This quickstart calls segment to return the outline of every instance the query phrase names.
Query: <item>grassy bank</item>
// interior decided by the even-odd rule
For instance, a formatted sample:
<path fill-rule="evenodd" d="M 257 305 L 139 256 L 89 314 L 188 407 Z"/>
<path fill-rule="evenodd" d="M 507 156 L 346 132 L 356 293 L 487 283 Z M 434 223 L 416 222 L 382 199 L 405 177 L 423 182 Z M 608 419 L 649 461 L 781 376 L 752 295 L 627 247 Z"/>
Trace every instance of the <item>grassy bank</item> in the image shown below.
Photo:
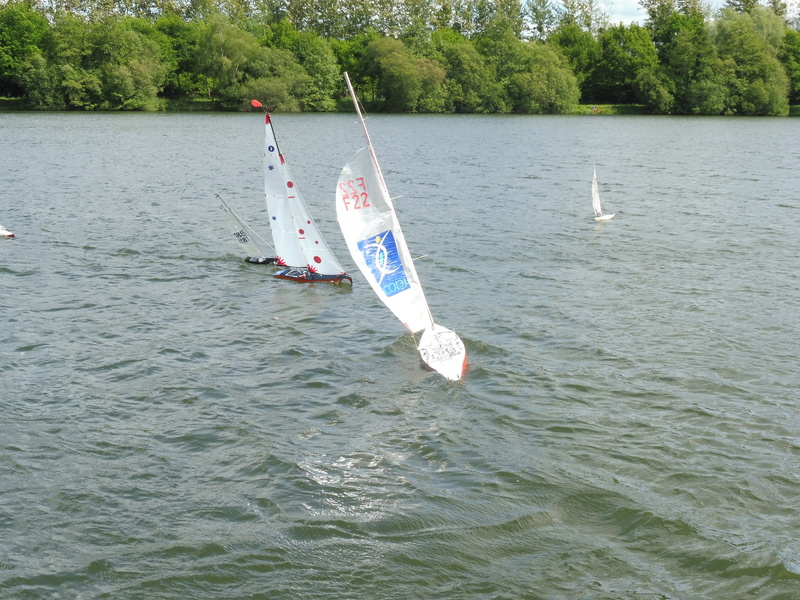
<path fill-rule="evenodd" d="M 639 115 L 650 114 L 644 105 L 630 105 L 608 104 L 599 104 L 595 105 L 587 104 L 579 104 L 576 108 L 569 112 L 569 114 L 589 114 L 612 115 Z"/>

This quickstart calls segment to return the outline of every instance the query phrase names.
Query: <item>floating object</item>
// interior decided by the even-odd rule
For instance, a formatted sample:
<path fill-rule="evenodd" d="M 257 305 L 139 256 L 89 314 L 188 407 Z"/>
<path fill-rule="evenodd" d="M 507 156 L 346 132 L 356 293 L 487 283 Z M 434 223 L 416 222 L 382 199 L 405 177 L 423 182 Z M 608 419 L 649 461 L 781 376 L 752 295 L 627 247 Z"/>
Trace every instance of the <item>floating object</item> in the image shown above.
<path fill-rule="evenodd" d="M 417 348 L 424 364 L 450 380 L 459 380 L 463 376 L 467 363 L 467 354 L 463 342 L 455 332 L 434 322 L 390 197 L 348 74 L 345 79 L 363 130 L 366 146 L 357 151 L 341 171 L 336 192 L 336 210 L 339 223 L 353 259 L 377 295 L 411 333 L 423 331 Z"/>
<path fill-rule="evenodd" d="M 276 257 L 268 257 L 269 252 L 265 249 L 273 249 L 256 231 L 240 218 L 220 196 L 216 194 L 221 203 L 220 207 L 230 231 L 239 244 L 249 253 L 244 260 L 247 262 L 257 264 L 275 264 Z"/>
<path fill-rule="evenodd" d="M 592 203 L 595 216 L 593 220 L 600 222 L 605 221 L 609 221 L 614 218 L 615 214 L 602 214 L 602 209 L 596 172 L 596 165 L 594 168 L 592 186 Z"/>
<path fill-rule="evenodd" d="M 16 236 L 10 231 L 6 229 L 0 224 L 0 237 L 13 238 Z"/>
<path fill-rule="evenodd" d="M 352 285 L 352 278 L 345 272 L 326 243 L 296 185 L 284 157 L 281 152 L 276 138 L 270 113 L 265 112 L 265 125 L 264 180 L 266 205 L 270 220 L 270 224 L 276 255 L 275 264 L 286 268 L 276 272 L 273 276 L 280 279 L 287 279 L 303 283 L 319 282 L 338 283 L 349 281 Z M 252 100 L 253 107 L 263 107 L 259 101 Z"/>

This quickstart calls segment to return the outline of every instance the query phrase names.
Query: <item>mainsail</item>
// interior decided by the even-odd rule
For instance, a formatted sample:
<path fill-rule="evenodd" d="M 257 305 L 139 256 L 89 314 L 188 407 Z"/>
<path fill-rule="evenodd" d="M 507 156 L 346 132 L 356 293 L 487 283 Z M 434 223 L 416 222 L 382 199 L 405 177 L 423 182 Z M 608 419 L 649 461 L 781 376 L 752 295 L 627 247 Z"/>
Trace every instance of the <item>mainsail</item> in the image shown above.
<path fill-rule="evenodd" d="M 603 208 L 600 204 L 600 189 L 597 184 L 597 166 L 594 169 L 594 174 L 592 177 L 592 207 L 594 210 L 594 216 L 599 217 L 603 212 Z"/>
<path fill-rule="evenodd" d="M 370 148 L 364 147 L 357 151 L 341 172 L 337 188 L 337 216 L 351 255 L 377 295 L 406 327 L 413 333 L 432 326 L 433 322 L 412 258 L 408 249 L 389 195 Z"/>
<path fill-rule="evenodd" d="M 290 271 L 275 273 L 277 277 L 306 281 L 323 279 L 327 281 L 349 279 L 322 236 L 308 209 L 293 178 L 284 157 L 281 152 L 276 138 L 270 114 L 266 113 L 265 124 L 264 180 L 266 205 L 270 219 L 270 224 L 279 264 L 283 266 L 294 267 Z M 297 276 L 307 270 L 307 277 Z M 253 101 L 254 106 L 261 106 L 257 101 Z"/>
<path fill-rule="evenodd" d="M 602 210 L 598 184 L 596 172 L 596 165 L 593 172 L 592 189 L 592 199 L 593 209 L 596 217 L 602 215 Z"/>
<path fill-rule="evenodd" d="M 596 172 L 596 164 L 594 167 L 592 185 L 592 200 L 593 210 L 595 215 L 594 220 L 600 222 L 605 221 L 609 221 L 614 218 L 615 214 L 607 214 L 603 215 Z"/>
<path fill-rule="evenodd" d="M 381 171 L 349 77 L 345 72 L 345 79 L 361 123 L 367 145 L 357 151 L 341 171 L 336 192 L 336 207 L 339 224 L 353 259 L 377 295 L 411 333 L 423 331 L 418 348 L 423 361 L 431 368 L 452 380 L 460 380 L 466 365 L 466 352 L 462 341 L 453 331 L 434 323 Z"/>

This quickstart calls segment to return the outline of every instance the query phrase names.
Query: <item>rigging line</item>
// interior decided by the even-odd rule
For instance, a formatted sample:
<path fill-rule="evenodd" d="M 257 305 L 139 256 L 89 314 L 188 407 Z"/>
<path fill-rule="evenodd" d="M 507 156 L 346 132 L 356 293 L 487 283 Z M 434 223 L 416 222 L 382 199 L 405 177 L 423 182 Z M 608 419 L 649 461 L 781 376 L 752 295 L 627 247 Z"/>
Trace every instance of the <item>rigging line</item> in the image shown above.
<path fill-rule="evenodd" d="M 219 194 L 214 194 L 223 204 L 232 215 L 246 227 L 250 230 L 251 233 L 268 247 L 274 252 L 277 252 L 273 246 L 258 234 L 258 232 L 254 229 L 251 226 L 235 213 L 221 197 Z"/>

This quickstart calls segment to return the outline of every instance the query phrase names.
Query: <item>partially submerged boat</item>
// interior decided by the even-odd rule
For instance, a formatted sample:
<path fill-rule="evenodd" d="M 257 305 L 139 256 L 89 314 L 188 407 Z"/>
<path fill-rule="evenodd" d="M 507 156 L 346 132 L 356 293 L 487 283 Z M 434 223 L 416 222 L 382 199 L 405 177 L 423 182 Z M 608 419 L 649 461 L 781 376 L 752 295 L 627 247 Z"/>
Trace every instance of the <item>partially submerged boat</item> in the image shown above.
<path fill-rule="evenodd" d="M 266 248 L 273 249 L 254 229 L 241 219 L 223 199 L 218 193 L 216 196 L 220 202 L 220 208 L 222 211 L 229 230 L 236 240 L 244 249 L 248 253 L 244 260 L 247 262 L 257 264 L 273 264 L 278 260 L 274 257 L 267 256 L 271 253 Z"/>

